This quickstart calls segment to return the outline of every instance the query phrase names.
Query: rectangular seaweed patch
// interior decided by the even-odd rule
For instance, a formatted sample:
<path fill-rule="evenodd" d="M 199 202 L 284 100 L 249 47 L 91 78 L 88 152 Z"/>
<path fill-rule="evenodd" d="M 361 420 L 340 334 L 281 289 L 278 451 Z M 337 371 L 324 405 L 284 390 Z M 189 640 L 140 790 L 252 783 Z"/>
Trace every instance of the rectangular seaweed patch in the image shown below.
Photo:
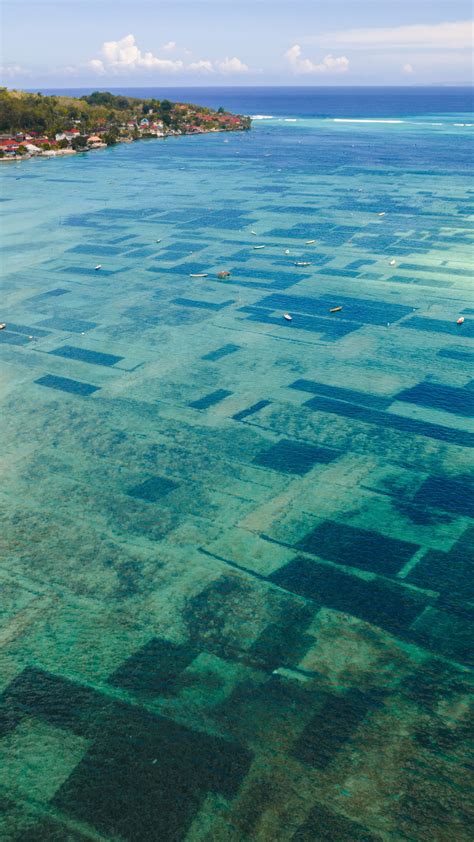
<path fill-rule="evenodd" d="M 419 548 L 417 545 L 383 536 L 379 533 L 327 520 L 323 522 L 301 540 L 298 544 L 299 549 L 316 555 L 339 564 L 350 566 L 387 575 L 393 574 L 403 567 Z"/>
<path fill-rule="evenodd" d="M 55 317 L 51 317 L 40 322 L 40 325 L 65 332 L 82 333 L 97 327 L 97 323 L 92 322 L 80 319 Z"/>
<path fill-rule="evenodd" d="M 118 255 L 124 249 L 113 245 L 97 244 L 98 245 L 90 244 L 79 244 L 67 250 L 67 253 L 88 254 L 100 256 L 105 256 Z"/>
<path fill-rule="evenodd" d="M 36 384 L 62 391 L 73 394 L 88 396 L 99 390 L 101 388 L 88 383 L 67 378 L 49 374 L 48 374 L 34 381 Z"/>
<path fill-rule="evenodd" d="M 462 416 L 471 417 L 474 413 L 474 394 L 469 394 L 465 389 L 427 382 L 423 382 L 411 388 L 404 390 L 396 395 L 394 399 L 400 401 L 411 403 L 445 411 Z"/>
<path fill-rule="evenodd" d="M 290 440 L 282 440 L 268 449 L 261 452 L 253 460 L 255 464 L 285 473 L 304 474 L 311 470 L 317 464 L 326 464 L 336 459 L 338 455 L 337 451 L 311 445 L 301 442 Z"/>
<path fill-rule="evenodd" d="M 457 325 L 455 318 L 451 321 L 434 319 L 423 317 L 413 317 L 403 323 L 403 327 L 422 331 L 446 333 L 447 334 L 471 338 L 474 337 L 474 320 L 470 321 L 466 321 L 463 325 Z"/>
<path fill-rule="evenodd" d="M 386 428 L 391 428 L 408 434 L 424 436 L 449 443 L 467 447 L 474 447 L 474 434 L 460 430 L 393 414 L 388 412 L 381 412 L 360 406 L 331 399 L 324 396 L 316 396 L 303 404 L 312 410 L 331 413 L 358 421 L 377 425 Z"/>
<path fill-rule="evenodd" d="M 27 326 L 9 322 L 8 321 L 6 330 L 19 334 L 22 334 L 27 336 L 32 335 L 36 338 L 50 335 L 50 331 L 40 329 L 35 326 Z"/>
<path fill-rule="evenodd" d="M 213 392 L 207 395 L 188 404 L 191 407 L 197 409 L 206 409 L 218 403 L 227 397 L 233 394 L 231 391 L 221 389 Z"/>
<path fill-rule="evenodd" d="M 347 612 L 396 634 L 406 631 L 417 616 L 425 608 L 426 601 L 420 594 L 398 585 L 377 580 L 366 581 L 331 567 L 301 557 L 297 557 L 268 577 L 273 583 L 292 592 L 311 599 L 336 610 Z"/>
<path fill-rule="evenodd" d="M 29 340 L 27 336 L 10 332 L 4 329 L 0 333 L 0 343 L 8 344 L 18 346 L 25 346 L 29 344 Z"/>
<path fill-rule="evenodd" d="M 74 266 L 65 266 L 58 270 L 62 273 L 71 273 L 77 275 L 92 277 L 99 273 L 99 271 L 96 271 L 94 266 L 92 264 L 89 268 Z M 124 270 L 125 269 L 121 269 L 109 270 L 101 267 L 100 272 L 100 276 L 105 277 L 112 276 Z"/>
<path fill-rule="evenodd" d="M 474 517 L 474 483 L 468 479 L 455 479 L 439 476 L 431 476 L 426 480 L 418 491 L 414 499 L 415 504 L 437 508 L 463 516 Z"/>
<path fill-rule="evenodd" d="M 225 302 L 219 303 L 207 301 L 190 299 L 182 297 L 177 297 L 179 298 L 173 299 L 173 303 L 179 305 L 187 307 L 208 309 L 218 311 L 234 303 L 233 299 Z"/>
<path fill-rule="evenodd" d="M 465 601 L 474 600 L 474 560 L 472 556 L 472 540 L 474 536 L 474 529 L 470 528 L 466 530 L 461 538 L 449 552 L 430 550 L 421 558 L 408 575 L 407 580 L 419 587 L 438 591 L 447 595 L 449 599 L 453 598 Z"/>
<path fill-rule="evenodd" d="M 75 360 L 92 364 L 100 365 L 109 367 L 124 359 L 124 357 L 107 354 L 73 346 L 66 345 L 48 352 L 51 354 L 57 356 Z"/>
<path fill-rule="evenodd" d="M 240 346 L 230 343 L 212 351 L 201 357 L 202 360 L 211 361 L 217 361 L 226 356 L 240 350 Z"/>
<path fill-rule="evenodd" d="M 47 298 L 54 297 L 58 297 L 68 293 L 70 290 L 65 289 L 61 288 L 56 288 L 37 295 L 27 300 L 30 302 L 34 300 L 39 301 Z"/>
<path fill-rule="evenodd" d="M 300 737 L 293 747 L 292 753 L 299 761 L 323 770 L 334 758 L 357 729 L 369 710 L 374 706 L 374 702 L 368 695 L 356 690 L 351 690 L 343 695 L 327 694 L 321 709 L 313 717 L 304 729 Z"/>
<path fill-rule="evenodd" d="M 469 362 L 474 362 L 474 352 L 469 349 L 465 348 L 445 348 L 438 351 L 437 355 L 444 358 L 457 360 Z"/>
<path fill-rule="evenodd" d="M 159 476 L 155 476 L 149 478 L 141 483 L 128 489 L 127 494 L 132 497 L 150 502 L 156 502 L 176 488 L 179 484 L 165 477 Z"/>
<path fill-rule="evenodd" d="M 177 644 L 161 638 L 153 638 L 124 662 L 108 680 L 108 683 L 132 692 L 158 695 L 171 690 L 175 681 L 180 674 L 193 660 L 196 656 L 197 652 L 189 646 Z"/>
<path fill-rule="evenodd" d="M 361 825 L 340 814 L 334 813 L 325 806 L 318 804 L 311 811 L 304 824 L 300 826 L 292 837 L 291 842 L 329 842 L 380 842 L 380 836 L 374 836 Z"/>
<path fill-rule="evenodd" d="M 233 419 L 237 421 L 241 421 L 247 417 L 252 415 L 256 413 L 265 407 L 271 404 L 271 401 L 267 400 L 261 400 L 252 405 L 246 409 L 240 411 L 232 416 Z"/>
<path fill-rule="evenodd" d="M 301 379 L 289 384 L 290 388 L 316 394 L 326 395 L 339 400 L 346 401 L 378 409 L 386 409 L 394 399 L 377 396 L 338 386 L 334 386 L 320 383 L 315 381 Z"/>
<path fill-rule="evenodd" d="M 359 329 L 362 326 L 352 322 L 326 319 L 315 317 L 303 314 L 294 314 L 292 322 L 284 321 L 282 317 L 272 316 L 267 311 L 255 309 L 248 317 L 248 321 L 256 322 L 283 327 L 288 329 L 295 328 L 317 334 L 322 334 L 325 339 L 336 340 L 341 338 L 350 333 Z M 247 308 L 241 308 L 242 311 Z"/>

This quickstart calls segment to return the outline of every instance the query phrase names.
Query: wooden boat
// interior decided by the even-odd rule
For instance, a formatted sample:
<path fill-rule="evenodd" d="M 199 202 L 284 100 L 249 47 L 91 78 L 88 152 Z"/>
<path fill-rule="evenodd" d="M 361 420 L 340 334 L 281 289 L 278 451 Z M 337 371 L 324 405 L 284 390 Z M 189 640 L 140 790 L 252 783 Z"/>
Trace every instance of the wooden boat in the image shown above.
<path fill-rule="evenodd" d="M 189 275 L 192 278 L 203 278 L 207 277 L 208 273 L 194 273 Z"/>
<path fill-rule="evenodd" d="M 220 278 L 220 279 L 229 277 L 231 273 L 229 272 L 231 271 L 221 271 L 217 273 L 217 277 Z"/>
<path fill-rule="evenodd" d="M 462 325 L 466 319 L 462 316 L 458 318 L 456 323 L 458 324 L 456 325 Z"/>
<path fill-rule="evenodd" d="M 290 314 L 286 313 L 284 315 L 284 319 L 288 321 L 292 321 L 292 316 Z"/>
<path fill-rule="evenodd" d="M 329 312 L 332 313 L 338 312 L 342 310 L 343 309 L 342 306 L 335 306 L 337 307 L 330 308 Z"/>

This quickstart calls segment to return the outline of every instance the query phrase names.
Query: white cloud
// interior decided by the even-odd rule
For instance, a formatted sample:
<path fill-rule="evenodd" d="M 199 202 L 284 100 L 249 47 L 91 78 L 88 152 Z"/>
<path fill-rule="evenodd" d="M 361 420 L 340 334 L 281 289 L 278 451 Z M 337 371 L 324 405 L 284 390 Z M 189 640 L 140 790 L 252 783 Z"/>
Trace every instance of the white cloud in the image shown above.
<path fill-rule="evenodd" d="M 294 72 L 298 74 L 327 73 L 346 73 L 349 67 L 349 61 L 345 56 L 335 57 L 331 54 L 327 55 L 319 65 L 309 59 L 302 58 L 302 51 L 300 45 L 295 44 L 286 52 L 284 57 L 286 58 Z"/>
<path fill-rule="evenodd" d="M 412 47 L 432 49 L 456 49 L 471 48 L 473 39 L 473 20 L 447 22 L 431 25 L 420 24 L 386 28 L 361 28 L 338 32 L 326 33 L 322 35 L 303 39 L 305 43 L 313 43 L 333 47 L 340 46 L 397 48 Z"/>
<path fill-rule="evenodd" d="M 142 52 L 137 45 L 134 35 L 130 34 L 117 41 L 104 42 L 100 51 L 102 58 L 89 61 L 89 67 L 95 72 L 102 75 L 107 72 L 118 73 L 125 71 L 150 70 L 173 72 L 183 69 L 183 62 L 179 60 L 164 59 L 156 56 L 151 52 Z"/>
<path fill-rule="evenodd" d="M 105 69 L 104 65 L 102 61 L 98 59 L 94 59 L 89 62 L 89 67 L 95 72 L 101 75 L 105 73 Z"/>
<path fill-rule="evenodd" d="M 138 46 L 134 35 L 130 34 L 119 40 L 104 42 L 100 50 L 100 56 L 91 60 L 87 63 L 88 68 L 96 74 L 100 76 L 129 72 L 150 71 L 169 72 L 173 73 L 185 71 L 192 73 L 210 74 L 216 71 L 225 74 L 239 74 L 246 73 L 249 69 L 247 65 L 236 56 L 219 61 L 214 61 L 199 59 L 185 61 L 177 58 L 172 59 L 168 55 L 178 49 L 178 55 L 191 56 L 189 51 L 178 47 L 175 41 L 170 41 L 161 47 L 162 52 L 169 53 L 166 58 L 156 56 L 151 52 L 143 52 Z"/>
<path fill-rule="evenodd" d="M 214 68 L 211 61 L 204 60 L 201 60 L 190 63 L 187 68 L 187 69 L 194 72 L 201 72 L 206 73 L 210 72 L 210 73 L 214 72 Z"/>
<path fill-rule="evenodd" d="M 403 65 L 402 69 L 405 74 L 412 74 L 413 72 L 413 66 L 409 63 L 407 63 Z"/>
<path fill-rule="evenodd" d="M 248 66 L 244 63 L 237 57 L 227 58 L 224 61 L 216 63 L 217 68 L 220 72 L 225 73 L 245 73 L 249 70 Z"/>
<path fill-rule="evenodd" d="M 17 76 L 31 76 L 31 72 L 24 67 L 18 64 L 7 64 L 0 66 L 0 75 L 7 79 L 11 79 Z"/>

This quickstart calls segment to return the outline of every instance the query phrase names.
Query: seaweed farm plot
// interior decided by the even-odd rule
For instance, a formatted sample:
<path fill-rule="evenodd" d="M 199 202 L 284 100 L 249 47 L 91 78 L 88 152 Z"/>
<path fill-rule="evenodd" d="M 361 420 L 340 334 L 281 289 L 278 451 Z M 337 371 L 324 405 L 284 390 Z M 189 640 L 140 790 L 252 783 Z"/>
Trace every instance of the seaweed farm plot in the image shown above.
<path fill-rule="evenodd" d="M 277 123 L 223 139 L 218 134 L 106 150 L 101 155 L 5 167 L 0 174 L 8 201 L 4 278 L 0 332 L 2 469 L 0 548 L 0 787 L 2 840 L 101 840 L 105 842 L 298 842 L 324 840 L 384 842 L 469 839 L 467 742 L 472 638 L 473 445 L 471 233 L 467 212 L 473 195 L 466 177 L 467 137 L 463 129 L 422 128 L 337 126 L 307 120 L 300 128 Z M 416 131 L 423 142 L 407 145 L 404 131 Z M 377 165 L 365 151 L 368 138 L 377 150 Z"/>

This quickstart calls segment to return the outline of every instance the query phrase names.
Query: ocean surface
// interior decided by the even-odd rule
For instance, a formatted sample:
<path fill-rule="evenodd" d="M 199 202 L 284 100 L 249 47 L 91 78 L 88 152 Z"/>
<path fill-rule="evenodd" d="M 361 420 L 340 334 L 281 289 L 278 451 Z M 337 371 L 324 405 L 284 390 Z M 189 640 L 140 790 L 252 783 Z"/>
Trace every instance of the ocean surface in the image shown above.
<path fill-rule="evenodd" d="M 162 96 L 254 114 L 252 131 L 144 141 L 66 158 L 0 164 L 3 255 L 0 346 L 2 472 L 0 530 L 0 839 L 17 842 L 101 840 L 105 842 L 381 842 L 468 842 L 468 752 L 472 614 L 474 334 L 473 263 L 472 98 L 468 89 L 166 89 L 121 91 L 138 96 Z"/>

